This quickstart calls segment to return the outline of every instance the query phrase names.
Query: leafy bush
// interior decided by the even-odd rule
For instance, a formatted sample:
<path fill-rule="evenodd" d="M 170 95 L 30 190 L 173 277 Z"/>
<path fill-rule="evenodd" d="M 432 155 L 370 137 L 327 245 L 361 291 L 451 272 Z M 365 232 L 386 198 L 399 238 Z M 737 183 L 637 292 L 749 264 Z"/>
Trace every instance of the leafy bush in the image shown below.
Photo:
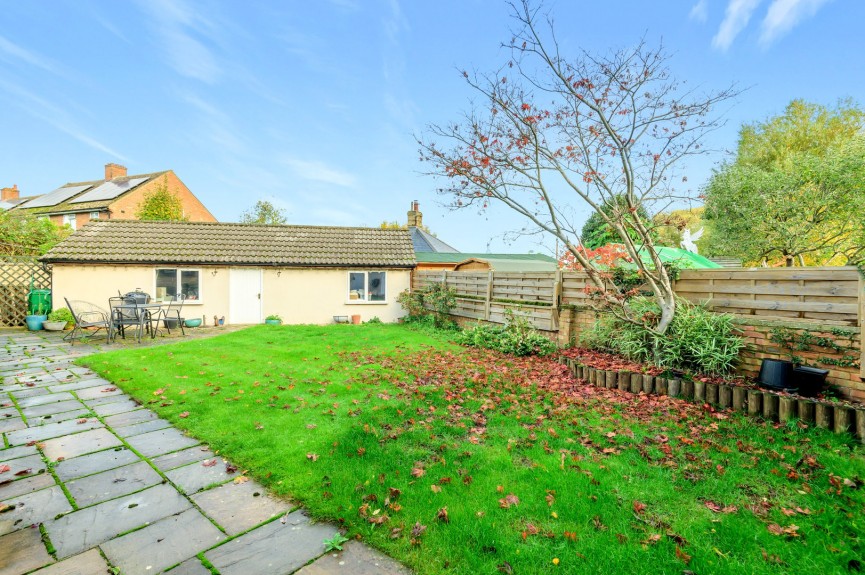
<path fill-rule="evenodd" d="M 408 315 L 404 320 L 409 323 L 427 323 L 431 320 L 434 327 L 441 329 L 453 329 L 456 325 L 449 316 L 451 310 L 456 304 L 456 291 L 442 282 L 432 284 L 425 289 L 412 291 L 404 291 L 398 297 L 398 301 Z"/>
<path fill-rule="evenodd" d="M 609 317 L 602 318 L 580 338 L 581 344 L 594 349 L 605 349 L 618 353 L 634 361 L 651 362 L 663 367 L 692 371 L 709 374 L 719 374 L 728 372 L 734 367 L 744 343 L 729 314 L 714 313 L 701 306 L 682 300 L 677 300 L 677 313 L 664 336 L 658 337 L 643 325 L 639 325 Z M 660 309 L 650 300 L 643 297 L 632 298 L 628 305 L 635 316 L 644 318 L 650 321 L 660 316 Z"/>
<path fill-rule="evenodd" d="M 557 345 L 548 339 L 532 327 L 527 318 L 514 314 L 512 310 L 507 310 L 507 324 L 501 327 L 481 324 L 463 331 L 456 336 L 455 340 L 458 344 L 489 349 L 517 356 L 538 355 L 548 355 L 556 351 Z"/>
<path fill-rule="evenodd" d="M 48 321 L 60 321 L 73 322 L 74 318 L 71 312 L 68 308 L 59 308 L 49 313 L 47 317 Z"/>

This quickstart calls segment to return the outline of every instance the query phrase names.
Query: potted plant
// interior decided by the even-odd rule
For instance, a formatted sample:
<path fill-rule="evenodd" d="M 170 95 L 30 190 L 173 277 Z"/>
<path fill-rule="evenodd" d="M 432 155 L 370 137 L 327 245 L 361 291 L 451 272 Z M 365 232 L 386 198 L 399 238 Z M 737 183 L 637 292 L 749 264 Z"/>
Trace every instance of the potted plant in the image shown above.
<path fill-rule="evenodd" d="M 43 329 L 50 331 L 61 331 L 65 329 L 69 323 L 75 321 L 69 309 L 65 308 L 60 308 L 53 311 L 47 315 L 47 319 L 42 323 Z"/>
<path fill-rule="evenodd" d="M 184 323 L 185 327 L 187 327 L 192 328 L 201 326 L 202 322 L 202 318 L 187 318 L 189 319 L 184 319 Z"/>
<path fill-rule="evenodd" d="M 277 314 L 272 314 L 267 316 L 265 320 L 265 324 L 270 325 L 282 325 L 282 318 Z"/>
<path fill-rule="evenodd" d="M 25 323 L 30 331 L 38 331 L 43 329 L 43 323 L 47 318 L 47 312 L 49 311 L 40 304 L 35 307 L 31 310 L 31 314 L 25 316 Z"/>

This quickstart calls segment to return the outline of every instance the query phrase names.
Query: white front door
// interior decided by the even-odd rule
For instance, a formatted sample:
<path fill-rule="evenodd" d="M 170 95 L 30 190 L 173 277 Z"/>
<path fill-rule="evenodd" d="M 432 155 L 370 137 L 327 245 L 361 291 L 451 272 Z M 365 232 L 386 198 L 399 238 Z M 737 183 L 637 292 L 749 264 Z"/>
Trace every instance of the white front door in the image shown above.
<path fill-rule="evenodd" d="M 261 313 L 262 305 L 262 271 L 258 268 L 230 268 L 229 273 L 229 315 L 228 322 L 232 324 L 254 324 L 261 323 L 262 317 Z"/>

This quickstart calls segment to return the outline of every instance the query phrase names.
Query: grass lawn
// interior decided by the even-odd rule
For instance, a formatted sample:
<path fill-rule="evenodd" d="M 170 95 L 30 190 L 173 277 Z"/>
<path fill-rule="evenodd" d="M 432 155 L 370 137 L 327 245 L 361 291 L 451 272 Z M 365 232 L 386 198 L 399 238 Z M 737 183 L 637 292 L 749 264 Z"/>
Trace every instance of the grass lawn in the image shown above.
<path fill-rule="evenodd" d="M 865 458 L 855 439 L 812 429 L 754 423 L 741 416 L 673 399 L 631 394 L 581 385 L 551 360 L 510 358 L 483 350 L 465 349 L 399 325 L 260 326 L 210 339 L 105 353 L 80 360 L 181 428 L 203 440 L 273 490 L 302 503 L 314 517 L 338 522 L 349 533 L 401 560 L 420 573 L 748 573 L 847 573 L 859 571 L 865 561 Z"/>

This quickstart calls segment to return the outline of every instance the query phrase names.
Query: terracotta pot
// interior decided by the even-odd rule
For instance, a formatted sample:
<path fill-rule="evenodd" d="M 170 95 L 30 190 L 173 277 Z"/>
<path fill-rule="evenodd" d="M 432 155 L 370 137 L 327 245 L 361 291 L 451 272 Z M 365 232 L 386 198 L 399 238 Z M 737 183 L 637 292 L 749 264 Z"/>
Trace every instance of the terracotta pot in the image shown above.
<path fill-rule="evenodd" d="M 361 315 L 357 314 L 356 315 L 352 315 L 351 318 L 353 324 L 357 325 L 361 324 Z"/>

